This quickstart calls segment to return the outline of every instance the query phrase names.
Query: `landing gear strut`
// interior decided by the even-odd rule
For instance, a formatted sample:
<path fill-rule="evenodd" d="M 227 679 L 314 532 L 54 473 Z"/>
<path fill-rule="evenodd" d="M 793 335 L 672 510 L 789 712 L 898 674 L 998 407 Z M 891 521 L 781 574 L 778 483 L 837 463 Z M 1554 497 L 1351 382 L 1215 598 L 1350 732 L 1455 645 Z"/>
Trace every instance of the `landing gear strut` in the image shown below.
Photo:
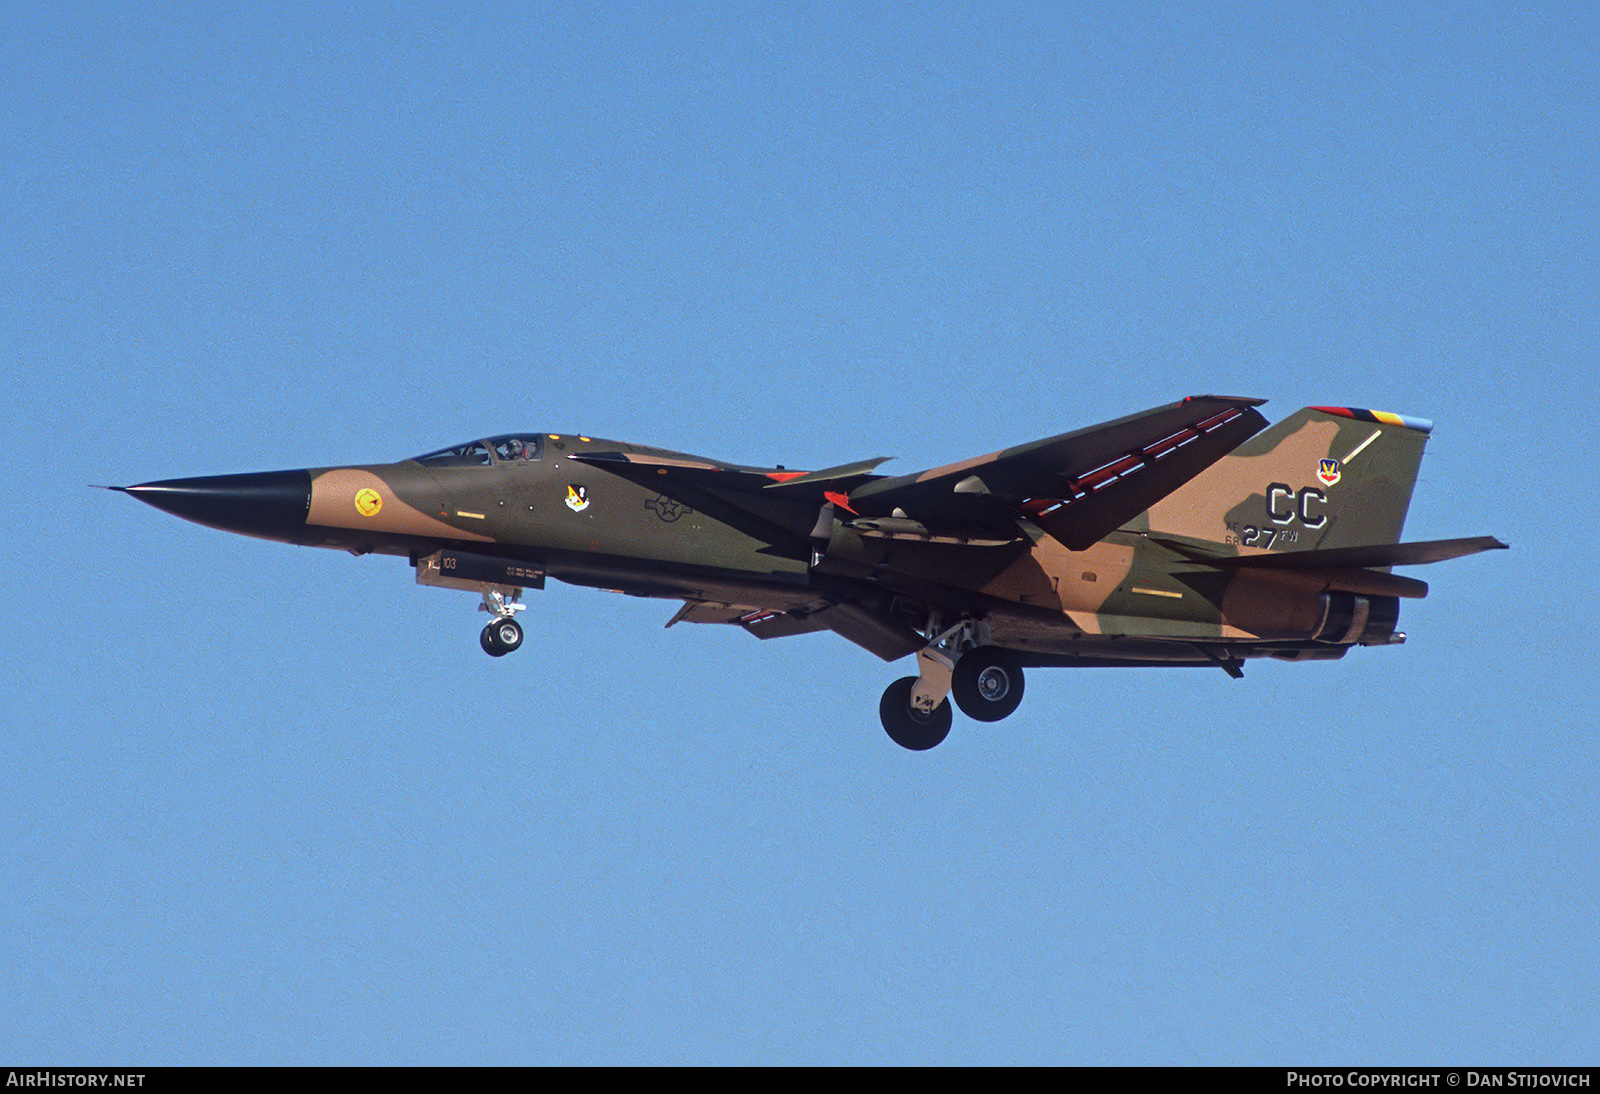
<path fill-rule="evenodd" d="M 948 734 L 952 721 L 950 698 L 970 717 L 981 722 L 997 722 L 1017 710 L 1024 692 L 1023 670 L 1013 654 L 988 644 L 988 628 L 982 621 L 966 619 L 943 631 L 936 617 L 930 617 L 927 629 L 928 645 L 917 652 L 919 676 L 900 679 L 887 688 L 880 703 L 880 720 L 891 739 L 909 750 L 926 750 L 940 743 Z"/>
<path fill-rule="evenodd" d="M 524 588 L 494 580 L 502 576 L 518 578 L 536 588 L 543 588 L 544 572 L 541 567 L 513 559 L 479 556 L 457 551 L 442 550 L 413 559 L 418 584 L 480 593 L 483 600 L 478 610 L 486 612 L 493 618 L 480 634 L 480 645 L 489 656 L 500 657 L 518 648 L 523 642 L 523 630 L 514 617 L 527 606 L 519 602 Z"/>

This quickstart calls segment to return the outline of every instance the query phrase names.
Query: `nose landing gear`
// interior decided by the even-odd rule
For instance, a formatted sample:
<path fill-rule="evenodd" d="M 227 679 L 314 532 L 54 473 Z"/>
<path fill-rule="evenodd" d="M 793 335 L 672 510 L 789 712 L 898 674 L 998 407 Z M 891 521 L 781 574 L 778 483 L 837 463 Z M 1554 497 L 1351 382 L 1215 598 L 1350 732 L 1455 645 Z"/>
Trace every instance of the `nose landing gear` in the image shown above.
<path fill-rule="evenodd" d="M 523 642 L 523 630 L 513 618 L 505 618 L 490 623 L 481 631 L 480 644 L 485 652 L 494 657 L 500 657 L 518 648 Z"/>
<path fill-rule="evenodd" d="M 514 590 L 509 598 L 493 588 L 483 591 L 483 602 L 479 609 L 497 617 L 481 631 L 480 645 L 489 656 L 500 657 L 517 649 L 522 643 L 524 635 L 521 627 L 514 617 L 516 612 L 526 609 L 524 605 L 515 601 L 521 590 Z"/>
<path fill-rule="evenodd" d="M 514 615 L 527 607 L 519 601 L 525 585 L 542 589 L 545 578 L 542 566 L 520 560 L 476 555 L 452 550 L 442 550 L 413 559 L 418 584 L 479 593 L 483 600 L 478 610 L 486 612 L 493 618 L 480 634 L 480 645 L 489 656 L 500 657 L 520 647 L 525 636 Z M 511 585 L 507 579 L 519 582 Z"/>

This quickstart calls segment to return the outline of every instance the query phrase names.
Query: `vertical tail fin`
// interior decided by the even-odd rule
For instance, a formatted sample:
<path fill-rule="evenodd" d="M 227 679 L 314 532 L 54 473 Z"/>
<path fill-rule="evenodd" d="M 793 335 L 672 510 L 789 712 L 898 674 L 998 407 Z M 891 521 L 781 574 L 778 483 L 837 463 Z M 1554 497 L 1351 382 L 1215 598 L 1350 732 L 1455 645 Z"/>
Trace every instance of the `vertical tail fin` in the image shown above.
<path fill-rule="evenodd" d="M 1246 547 L 1308 550 L 1399 542 L 1431 422 L 1389 413 L 1341 407 L 1308 407 L 1258 434 L 1145 513 L 1149 533 Z"/>

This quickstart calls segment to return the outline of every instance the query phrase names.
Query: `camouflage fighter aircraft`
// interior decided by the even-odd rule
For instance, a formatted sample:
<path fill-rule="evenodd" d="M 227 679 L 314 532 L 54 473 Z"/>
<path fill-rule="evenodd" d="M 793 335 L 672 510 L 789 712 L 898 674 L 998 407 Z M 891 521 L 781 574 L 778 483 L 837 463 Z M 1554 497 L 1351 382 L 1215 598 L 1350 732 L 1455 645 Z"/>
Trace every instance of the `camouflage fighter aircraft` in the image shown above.
<path fill-rule="evenodd" d="M 498 658 L 521 645 L 521 590 L 542 587 L 547 578 L 683 603 L 667 623 L 732 624 L 764 639 L 832 630 L 888 662 L 915 654 L 918 672 L 890 684 L 879 705 L 883 728 L 902 747 L 921 750 L 943 741 L 953 721 L 948 698 L 976 721 L 997 721 L 1015 711 L 1024 693 L 1024 669 L 1051 666 L 1214 666 L 1237 678 L 1246 658 L 1340 659 L 1354 645 L 1399 644 L 1399 600 L 1427 594 L 1424 582 L 1391 573 L 1394 566 L 1441 561 L 1507 545 L 1490 537 L 1399 543 L 1430 423 L 1405 416 L 1343 407 L 1308 407 L 1268 429 L 1257 399 L 1197 396 L 1120 419 L 911 475 L 879 476 L 879 458 L 811 472 L 738 465 L 637 445 L 559 434 L 498 435 L 393 463 L 175 479 L 116 488 L 170 513 L 219 529 L 297 544 L 406 557 L 419 583 L 479 593 L 492 619 L 480 634 L 483 650 Z"/>

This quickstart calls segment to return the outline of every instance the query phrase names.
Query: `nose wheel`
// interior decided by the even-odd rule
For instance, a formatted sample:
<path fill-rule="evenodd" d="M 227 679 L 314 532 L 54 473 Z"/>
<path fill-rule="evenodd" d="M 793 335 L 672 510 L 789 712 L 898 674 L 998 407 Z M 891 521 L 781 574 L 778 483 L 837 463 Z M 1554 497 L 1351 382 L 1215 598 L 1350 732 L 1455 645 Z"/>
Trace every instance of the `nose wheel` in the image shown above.
<path fill-rule="evenodd" d="M 519 623 L 509 617 L 489 623 L 481 632 L 480 643 L 485 652 L 494 657 L 499 657 L 511 652 L 519 647 L 523 640 L 523 631 Z"/>
<path fill-rule="evenodd" d="M 491 586 L 483 591 L 483 603 L 479 608 L 495 617 L 481 632 L 480 644 L 485 652 L 494 657 L 501 657 L 517 649 L 523 642 L 523 630 L 515 618 L 515 613 L 524 610 L 525 606 L 516 602 L 516 596 L 520 594 L 520 589 L 508 589 L 503 592 L 497 587 Z"/>

